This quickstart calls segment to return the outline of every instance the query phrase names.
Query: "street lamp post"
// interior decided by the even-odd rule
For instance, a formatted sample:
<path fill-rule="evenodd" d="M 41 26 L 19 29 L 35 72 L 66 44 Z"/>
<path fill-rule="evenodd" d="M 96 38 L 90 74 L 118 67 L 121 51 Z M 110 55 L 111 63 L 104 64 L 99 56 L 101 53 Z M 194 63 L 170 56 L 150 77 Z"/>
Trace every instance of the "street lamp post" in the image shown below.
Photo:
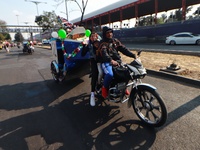
<path fill-rule="evenodd" d="M 18 27 L 19 25 L 19 17 L 18 19 L 19 15 L 17 14 L 16 13 L 17 21 Z"/>
<path fill-rule="evenodd" d="M 39 16 L 38 5 L 38 4 L 42 3 L 47 4 L 47 2 L 34 1 L 30 1 L 24 0 L 27 2 L 31 2 L 35 4 L 36 5 L 37 13 L 38 17 Z"/>
<path fill-rule="evenodd" d="M 66 18 L 68 22 L 68 13 L 67 1 L 69 0 L 65 0 L 66 13 L 66 16 L 67 18 Z"/>
<path fill-rule="evenodd" d="M 30 22 L 25 22 L 23 23 L 27 25 L 29 23 Z M 28 29 L 25 30 L 28 31 L 29 34 L 30 28 L 29 30 L 30 26 Z M 27 40 L 28 38 L 28 34 L 26 34 Z"/>
<path fill-rule="evenodd" d="M 31 2 L 35 4 L 37 9 L 37 16 L 39 16 L 38 4 L 42 3 L 47 4 L 47 2 L 36 1 L 32 1 L 28 0 L 30 1 L 24 0 L 27 2 Z M 31 40 L 33 40 L 33 33 L 30 31 Z M 40 39 L 41 37 L 41 32 L 40 34 Z"/>

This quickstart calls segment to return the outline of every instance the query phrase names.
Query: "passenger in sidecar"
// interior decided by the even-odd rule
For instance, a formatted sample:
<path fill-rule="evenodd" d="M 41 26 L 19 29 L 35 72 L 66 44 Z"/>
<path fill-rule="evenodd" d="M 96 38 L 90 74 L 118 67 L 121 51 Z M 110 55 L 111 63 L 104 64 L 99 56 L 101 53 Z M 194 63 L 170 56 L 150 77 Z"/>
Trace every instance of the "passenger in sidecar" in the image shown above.
<path fill-rule="evenodd" d="M 54 59 L 51 63 L 51 70 L 53 78 L 56 82 L 61 82 L 66 79 L 68 80 L 76 78 L 80 78 L 82 76 L 86 74 L 89 74 L 90 70 L 89 65 L 89 55 L 87 55 L 83 57 L 80 55 L 82 54 L 77 51 L 81 51 L 82 47 L 81 46 L 81 41 L 74 40 L 70 39 L 66 39 L 63 41 L 59 40 L 61 39 L 57 39 L 53 41 L 52 42 L 52 49 L 53 59 Z"/>

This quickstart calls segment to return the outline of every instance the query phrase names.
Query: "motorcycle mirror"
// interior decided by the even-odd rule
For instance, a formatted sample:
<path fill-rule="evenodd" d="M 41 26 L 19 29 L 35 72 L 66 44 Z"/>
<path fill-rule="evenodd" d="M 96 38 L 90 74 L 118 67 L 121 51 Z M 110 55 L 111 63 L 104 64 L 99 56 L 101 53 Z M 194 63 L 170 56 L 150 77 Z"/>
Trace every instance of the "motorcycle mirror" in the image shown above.
<path fill-rule="evenodd" d="M 139 50 L 137 54 L 139 57 L 142 51 L 141 49 L 140 52 Z"/>

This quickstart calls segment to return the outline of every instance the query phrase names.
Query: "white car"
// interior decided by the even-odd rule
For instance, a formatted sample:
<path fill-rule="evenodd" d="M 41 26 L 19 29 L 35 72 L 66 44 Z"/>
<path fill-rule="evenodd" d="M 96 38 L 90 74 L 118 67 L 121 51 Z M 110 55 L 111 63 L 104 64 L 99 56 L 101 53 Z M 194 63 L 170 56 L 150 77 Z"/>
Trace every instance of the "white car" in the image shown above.
<path fill-rule="evenodd" d="M 48 44 L 50 44 L 50 41 L 46 39 L 42 39 L 42 43 L 43 45 Z"/>
<path fill-rule="evenodd" d="M 200 35 L 191 33 L 189 32 L 179 32 L 181 33 L 176 33 L 176 34 L 166 37 L 166 39 L 165 43 L 168 44 L 172 45 L 179 44 L 195 44 L 200 45 Z"/>

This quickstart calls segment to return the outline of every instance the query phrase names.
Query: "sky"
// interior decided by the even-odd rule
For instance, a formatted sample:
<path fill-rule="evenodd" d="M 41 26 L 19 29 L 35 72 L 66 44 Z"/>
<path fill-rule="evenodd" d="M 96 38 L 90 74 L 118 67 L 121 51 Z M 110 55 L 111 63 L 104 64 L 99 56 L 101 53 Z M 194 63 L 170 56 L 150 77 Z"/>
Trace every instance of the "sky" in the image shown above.
<path fill-rule="evenodd" d="M 62 17 L 66 18 L 66 11 L 65 2 L 64 2 L 56 8 L 56 4 L 58 3 L 54 2 L 57 0 L 31 0 L 33 1 L 42 2 L 37 5 L 33 3 L 27 1 L 32 1 L 30 0 L 0 0 L 0 7 L 1 5 L 0 14 L 0 19 L 5 21 L 8 25 L 26 25 L 24 24 L 32 25 L 36 25 L 34 21 L 35 21 L 35 17 L 37 14 L 37 7 L 38 9 L 39 15 L 43 14 L 43 11 L 49 11 L 47 12 L 55 11 L 56 14 Z M 88 0 L 88 5 L 87 5 L 85 14 L 87 14 L 106 6 L 121 0 Z M 80 8 L 78 6 L 75 2 L 68 0 L 67 4 L 68 8 L 68 17 L 69 21 L 77 18 L 81 16 Z M 80 5 L 82 0 L 78 0 L 77 1 Z"/>
<path fill-rule="evenodd" d="M 31 25 L 37 25 L 33 22 L 35 21 L 35 17 L 37 14 L 37 7 L 38 9 L 39 15 L 43 14 L 43 11 L 49 11 L 47 12 L 55 11 L 56 14 L 62 17 L 66 18 L 66 9 L 64 1 L 60 6 L 56 7 L 57 2 L 56 4 L 55 0 L 32 0 L 33 1 L 42 2 L 37 5 L 31 2 L 26 2 L 31 0 L 26 0 L 28 1 L 22 0 L 0 0 L 0 7 L 1 5 L 0 14 L 0 19 L 5 21 L 8 25 L 26 25 L 24 24 Z M 101 8 L 116 2 L 120 0 L 88 0 L 88 3 L 86 9 L 85 14 L 87 14 Z M 76 3 L 72 1 L 68 1 L 67 4 L 68 8 L 69 18 L 68 16 L 69 21 L 77 18 L 80 17 L 81 13 L 79 8 L 77 4 Z M 81 5 L 81 0 L 77 0 L 78 1 Z M 44 3 L 46 2 L 47 4 Z"/>
<path fill-rule="evenodd" d="M 39 13 L 39 15 L 42 15 L 44 10 L 45 11 L 50 12 L 55 11 L 56 15 L 66 18 L 66 11 L 65 2 L 64 2 L 60 5 L 56 7 L 56 0 L 0 0 L 0 7 L 1 5 L 0 14 L 0 20 L 6 21 L 7 25 L 38 25 L 34 22 L 35 20 L 35 16 Z M 121 0 L 88 0 L 88 2 L 85 13 L 86 14 L 90 13 L 109 5 L 119 1 Z M 72 1 L 68 0 L 67 4 L 68 8 L 68 17 L 69 21 L 79 18 L 81 15 L 80 9 L 76 3 Z M 134 27 L 135 23 L 134 19 L 127 21 L 126 20 L 122 23 L 128 23 L 130 27 Z M 42 2 L 37 5 L 29 1 L 31 1 Z M 78 3 L 81 4 L 82 0 L 77 0 Z M 11 33 L 11 37 L 13 38 L 15 34 Z M 119 22 L 115 25 L 119 26 Z M 27 32 L 27 37 L 29 36 Z M 38 9 L 38 13 L 37 12 L 37 7 Z"/>

